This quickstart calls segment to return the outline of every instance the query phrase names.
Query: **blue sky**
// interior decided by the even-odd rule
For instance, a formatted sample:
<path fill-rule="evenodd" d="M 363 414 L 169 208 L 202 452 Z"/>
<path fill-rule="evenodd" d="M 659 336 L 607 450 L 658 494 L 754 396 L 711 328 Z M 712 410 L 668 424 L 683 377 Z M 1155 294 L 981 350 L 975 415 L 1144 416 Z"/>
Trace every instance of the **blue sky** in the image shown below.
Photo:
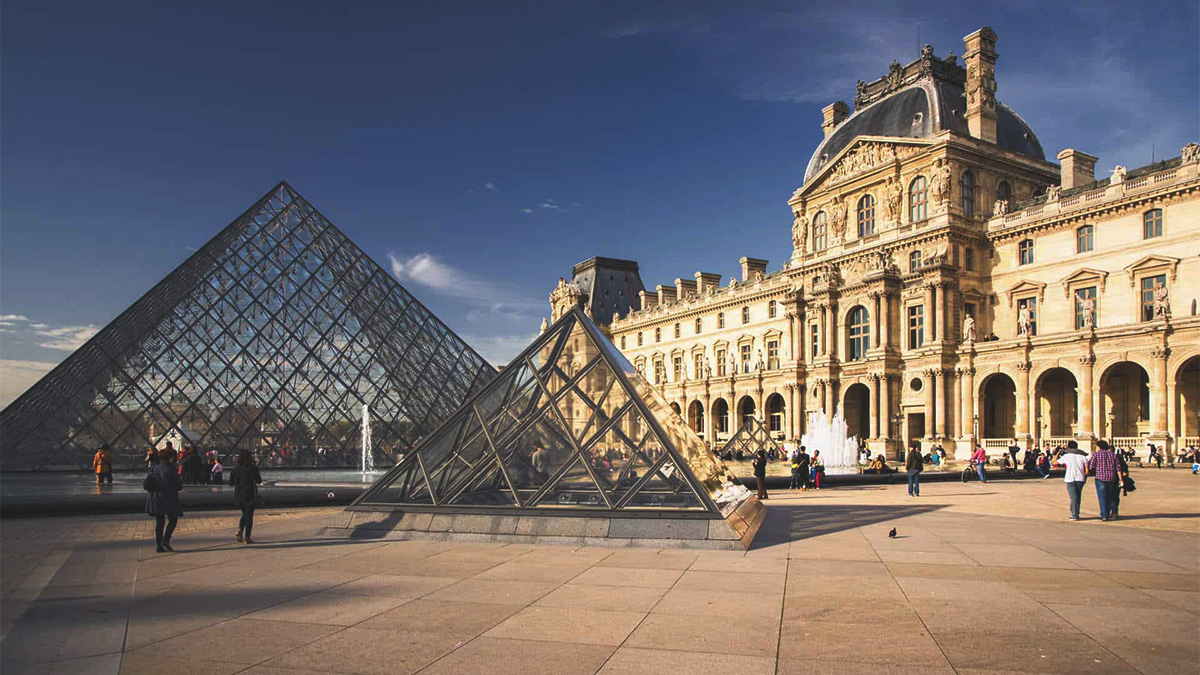
<path fill-rule="evenodd" d="M 790 216 L 786 205 L 820 136 L 821 107 L 837 99 L 852 101 L 855 80 L 880 77 L 893 58 L 909 62 L 922 42 L 961 54 L 963 36 L 987 24 L 999 33 L 998 96 L 1032 124 L 1049 156 L 1067 146 L 1100 156 L 1098 172 L 1174 155 L 1198 134 L 1199 16 L 1196 3 L 934 3 L 636 2 L 556 3 L 58 2 L 6 0 L 0 17 L 0 404 L 106 323 L 280 179 L 286 179 L 480 351 L 498 363 L 508 359 L 536 332 L 553 281 L 592 254 L 637 259 L 649 287 L 702 270 L 733 275 L 741 255 L 767 258 L 776 270 L 790 250 Z"/>

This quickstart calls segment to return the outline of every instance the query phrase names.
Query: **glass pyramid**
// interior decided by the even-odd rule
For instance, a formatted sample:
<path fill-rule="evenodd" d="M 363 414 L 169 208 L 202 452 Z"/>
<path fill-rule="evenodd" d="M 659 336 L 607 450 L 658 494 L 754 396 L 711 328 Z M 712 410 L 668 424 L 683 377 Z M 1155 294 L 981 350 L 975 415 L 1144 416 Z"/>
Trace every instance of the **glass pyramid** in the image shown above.
<path fill-rule="evenodd" d="M 727 516 L 750 494 L 663 399 L 577 307 L 557 321 L 480 392 L 355 502 L 354 507 L 397 505 L 439 507 L 632 511 L 705 512 Z"/>
<path fill-rule="evenodd" d="M 782 458 L 787 456 L 785 452 L 770 435 L 765 425 L 755 417 L 751 417 L 741 427 L 720 449 L 717 454 L 721 458 L 737 457 L 740 450 L 746 459 L 752 459 L 759 449 L 768 451 L 768 456 L 772 456 L 772 450 L 774 450 L 774 457 Z"/>
<path fill-rule="evenodd" d="M 116 468 L 140 466 L 146 447 L 165 434 L 190 438 L 198 449 L 225 454 L 246 448 L 256 453 L 265 466 L 358 466 L 362 405 L 369 404 L 376 464 L 391 463 L 496 376 L 492 367 L 285 182 L 279 184 L 69 357 L 0 413 L 0 468 L 6 471 L 88 467 L 98 445 L 111 445 Z"/>

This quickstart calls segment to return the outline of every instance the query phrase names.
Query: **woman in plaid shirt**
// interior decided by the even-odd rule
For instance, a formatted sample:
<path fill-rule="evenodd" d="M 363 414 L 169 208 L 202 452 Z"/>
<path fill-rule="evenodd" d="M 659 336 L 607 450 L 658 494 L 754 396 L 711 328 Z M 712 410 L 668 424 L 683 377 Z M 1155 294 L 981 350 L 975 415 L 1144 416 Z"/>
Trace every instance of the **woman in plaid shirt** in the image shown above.
<path fill-rule="evenodd" d="M 1105 440 L 1099 440 L 1096 444 L 1096 450 L 1088 460 L 1088 470 L 1094 473 L 1096 490 L 1102 521 L 1108 521 L 1116 518 L 1115 507 L 1115 501 L 1119 495 L 1119 465 L 1115 454 Z"/>

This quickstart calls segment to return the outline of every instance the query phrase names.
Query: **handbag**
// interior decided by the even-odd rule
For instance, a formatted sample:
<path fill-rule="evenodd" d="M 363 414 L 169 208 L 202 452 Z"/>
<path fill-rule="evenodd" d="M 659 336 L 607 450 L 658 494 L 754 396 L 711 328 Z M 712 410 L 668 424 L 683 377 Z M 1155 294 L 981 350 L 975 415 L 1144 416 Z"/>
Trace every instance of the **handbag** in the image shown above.
<path fill-rule="evenodd" d="M 144 491 L 151 492 L 155 490 L 156 486 L 156 480 L 153 475 L 148 473 L 144 479 L 142 486 Z"/>

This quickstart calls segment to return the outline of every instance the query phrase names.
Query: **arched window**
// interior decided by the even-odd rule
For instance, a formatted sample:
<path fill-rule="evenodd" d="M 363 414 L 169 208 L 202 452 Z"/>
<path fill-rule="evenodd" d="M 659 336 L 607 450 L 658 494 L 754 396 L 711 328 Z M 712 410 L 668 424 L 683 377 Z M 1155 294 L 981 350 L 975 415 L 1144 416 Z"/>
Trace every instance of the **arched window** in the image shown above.
<path fill-rule="evenodd" d="M 814 217 L 812 225 L 813 229 L 813 247 L 814 251 L 819 251 L 827 248 L 828 239 L 827 234 L 828 228 L 826 212 L 822 211 L 817 213 Z"/>
<path fill-rule="evenodd" d="M 768 306 L 768 314 L 769 318 L 777 318 L 778 312 L 778 304 L 775 300 L 770 300 Z"/>
<path fill-rule="evenodd" d="M 927 218 L 927 196 L 926 179 L 922 176 L 918 176 L 910 183 L 909 190 L 909 200 L 910 222 L 916 222 L 921 221 Z"/>
<path fill-rule="evenodd" d="M 681 323 L 674 323 L 674 338 L 679 339 L 681 336 Z"/>
<path fill-rule="evenodd" d="M 974 201 L 975 203 L 975 180 L 972 172 L 969 169 L 962 174 L 960 186 L 961 192 L 961 207 L 965 218 L 973 218 L 975 214 Z"/>
<path fill-rule="evenodd" d="M 996 195 L 996 200 L 1008 202 L 1011 198 L 1011 188 L 1009 184 L 1006 180 L 1002 180 L 997 186 Z"/>
<path fill-rule="evenodd" d="M 1144 213 L 1144 219 L 1143 238 L 1148 239 L 1162 236 L 1163 230 L 1163 213 L 1162 209 L 1152 209 Z"/>
<path fill-rule="evenodd" d="M 718 313 L 717 318 L 717 329 L 721 329 L 725 328 L 725 318 L 723 313 Z"/>
<path fill-rule="evenodd" d="M 1023 265 L 1032 264 L 1034 261 L 1034 254 L 1033 241 L 1030 239 L 1020 241 L 1019 246 L 1019 265 Z"/>
<path fill-rule="evenodd" d="M 656 328 L 655 331 L 655 342 L 661 342 L 661 328 Z"/>
<path fill-rule="evenodd" d="M 695 320 L 695 325 L 694 329 L 696 334 L 700 334 L 702 331 L 702 318 L 698 317 Z"/>
<path fill-rule="evenodd" d="M 748 306 L 742 307 L 742 323 L 747 325 L 750 321 L 750 310 Z"/>
<path fill-rule="evenodd" d="M 909 273 L 917 271 L 921 267 L 922 261 L 922 254 L 920 250 L 916 250 L 909 253 Z"/>
<path fill-rule="evenodd" d="M 1091 252 L 1094 248 L 1094 226 L 1090 225 L 1084 225 L 1077 229 L 1077 253 Z"/>
<path fill-rule="evenodd" d="M 849 316 L 849 360 L 859 360 L 864 358 L 870 342 L 870 332 L 869 313 L 865 307 L 857 306 L 851 312 Z"/>
<path fill-rule="evenodd" d="M 866 195 L 859 199 L 857 213 L 858 217 L 857 224 L 858 238 L 864 238 L 873 235 L 875 216 L 875 201 L 872 195 Z"/>

